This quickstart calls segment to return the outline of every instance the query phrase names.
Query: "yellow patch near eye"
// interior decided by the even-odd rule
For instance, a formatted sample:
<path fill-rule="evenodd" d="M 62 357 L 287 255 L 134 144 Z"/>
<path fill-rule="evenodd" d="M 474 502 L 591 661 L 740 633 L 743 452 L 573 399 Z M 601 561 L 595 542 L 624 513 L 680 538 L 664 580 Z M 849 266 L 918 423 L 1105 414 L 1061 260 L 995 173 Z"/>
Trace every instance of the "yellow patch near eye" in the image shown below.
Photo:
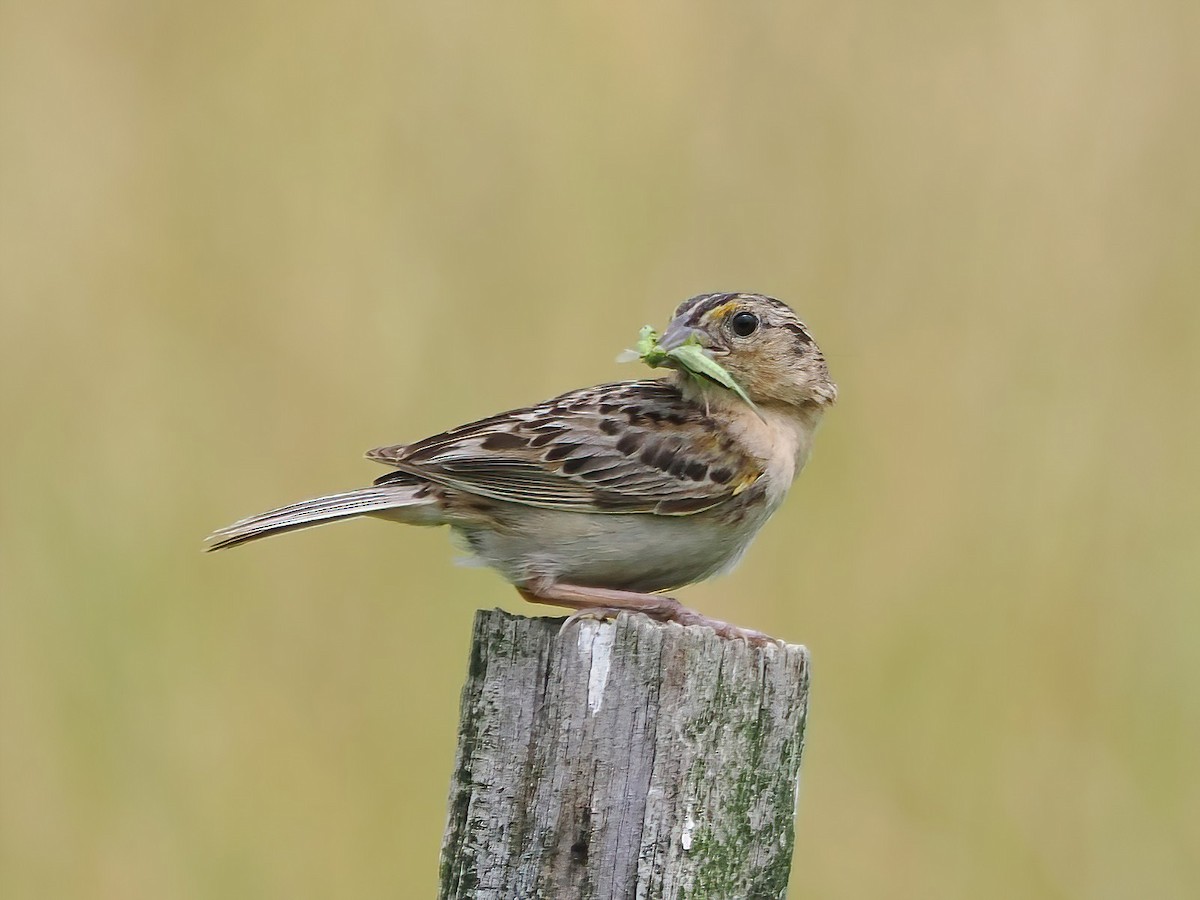
<path fill-rule="evenodd" d="M 706 322 L 710 320 L 720 319 L 732 313 L 739 305 L 738 301 L 730 301 L 711 310 L 703 317 L 702 321 Z"/>

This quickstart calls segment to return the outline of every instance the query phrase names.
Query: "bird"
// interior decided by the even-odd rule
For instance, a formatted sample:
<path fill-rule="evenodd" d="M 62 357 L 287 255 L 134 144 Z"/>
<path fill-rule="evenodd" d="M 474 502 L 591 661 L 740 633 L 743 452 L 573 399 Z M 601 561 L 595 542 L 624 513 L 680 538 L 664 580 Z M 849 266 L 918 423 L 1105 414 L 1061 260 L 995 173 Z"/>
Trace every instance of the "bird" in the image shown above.
<path fill-rule="evenodd" d="M 786 303 L 763 294 L 730 292 L 695 295 L 678 305 L 658 344 L 665 351 L 695 342 L 739 383 L 752 404 L 718 383 L 676 366 L 660 378 L 619 381 L 571 391 L 543 402 L 490 416 L 411 443 L 377 447 L 365 456 L 392 469 L 368 486 L 306 500 L 242 519 L 208 536 L 206 550 L 220 550 L 272 535 L 362 516 L 421 526 L 449 526 L 471 562 L 493 568 L 528 601 L 573 610 L 575 617 L 611 618 L 622 612 L 644 613 L 656 619 L 712 628 L 720 637 L 764 641 L 766 635 L 691 610 L 667 593 L 731 570 L 781 503 L 810 456 L 817 426 L 838 395 L 823 354 L 807 327 Z"/>

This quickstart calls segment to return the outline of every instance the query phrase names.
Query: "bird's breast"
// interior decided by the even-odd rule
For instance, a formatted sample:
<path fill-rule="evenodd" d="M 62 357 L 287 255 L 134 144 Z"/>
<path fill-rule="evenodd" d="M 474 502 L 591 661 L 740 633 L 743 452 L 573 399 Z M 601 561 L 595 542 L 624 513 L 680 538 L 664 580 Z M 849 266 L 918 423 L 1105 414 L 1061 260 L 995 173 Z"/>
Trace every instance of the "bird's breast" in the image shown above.
<path fill-rule="evenodd" d="M 783 500 L 794 479 L 806 463 L 811 451 L 813 434 L 817 423 L 814 418 L 790 408 L 760 407 L 758 413 L 743 405 L 722 411 L 725 415 L 724 427 L 744 451 L 758 460 L 762 467 L 762 475 L 756 484 L 763 490 L 765 504 L 769 511 L 774 511 Z"/>

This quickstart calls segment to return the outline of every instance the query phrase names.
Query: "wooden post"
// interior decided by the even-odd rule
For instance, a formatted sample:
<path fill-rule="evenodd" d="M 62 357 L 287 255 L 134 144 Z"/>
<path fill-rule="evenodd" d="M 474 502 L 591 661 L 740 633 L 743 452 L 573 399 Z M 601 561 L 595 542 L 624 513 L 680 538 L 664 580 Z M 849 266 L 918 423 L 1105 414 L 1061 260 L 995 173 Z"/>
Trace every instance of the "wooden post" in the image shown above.
<path fill-rule="evenodd" d="M 754 900 L 785 897 L 794 840 L 794 819 L 808 695 L 808 654 L 803 646 L 756 646 L 720 639 L 709 629 L 657 623 L 644 616 L 623 614 L 609 622 L 584 620 L 563 628 L 563 619 L 518 617 L 498 610 L 477 612 L 441 858 L 440 897 L 444 900 L 588 900 L 592 898 Z"/>

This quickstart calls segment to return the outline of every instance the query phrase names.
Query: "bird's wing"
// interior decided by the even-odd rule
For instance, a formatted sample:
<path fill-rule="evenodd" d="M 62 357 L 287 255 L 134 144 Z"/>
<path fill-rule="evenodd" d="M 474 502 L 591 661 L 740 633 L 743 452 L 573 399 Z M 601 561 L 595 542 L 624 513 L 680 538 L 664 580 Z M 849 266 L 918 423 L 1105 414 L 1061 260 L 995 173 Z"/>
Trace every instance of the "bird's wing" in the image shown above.
<path fill-rule="evenodd" d="M 399 471 L 378 478 L 377 484 L 414 476 L 476 495 L 536 507 L 582 512 L 687 515 L 717 506 L 753 484 L 764 473 L 761 462 L 747 454 L 706 415 L 703 408 L 684 400 L 677 388 L 668 382 L 651 380 L 608 384 L 568 393 L 533 407 L 514 410 L 474 422 L 409 445 L 377 448 L 366 455 Z"/>

